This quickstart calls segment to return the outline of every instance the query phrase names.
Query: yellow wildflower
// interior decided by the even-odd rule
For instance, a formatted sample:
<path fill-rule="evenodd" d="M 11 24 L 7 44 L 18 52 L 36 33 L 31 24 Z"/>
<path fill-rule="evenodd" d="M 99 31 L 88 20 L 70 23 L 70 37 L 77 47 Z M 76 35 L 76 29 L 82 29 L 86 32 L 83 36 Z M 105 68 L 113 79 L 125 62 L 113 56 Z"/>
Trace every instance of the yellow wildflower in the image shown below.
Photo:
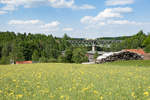
<path fill-rule="evenodd" d="M 59 97 L 62 99 L 65 97 L 63 95 Z"/>
<path fill-rule="evenodd" d="M 40 88 L 39 84 L 38 86 L 37 84 L 37 88 Z"/>
<path fill-rule="evenodd" d="M 146 96 L 149 96 L 149 92 L 144 92 L 145 97 Z"/>
<path fill-rule="evenodd" d="M 54 98 L 54 96 L 50 96 L 50 98 Z"/>
<path fill-rule="evenodd" d="M 38 73 L 38 78 L 41 78 L 41 73 Z"/>
<path fill-rule="evenodd" d="M 13 81 L 14 82 L 16 82 L 15 78 Z"/>
<path fill-rule="evenodd" d="M 34 98 L 36 95 L 37 94 L 33 94 Z"/>
<path fill-rule="evenodd" d="M 22 98 L 24 96 L 21 94 L 16 95 L 17 98 Z"/>
<path fill-rule="evenodd" d="M 134 92 L 132 92 L 131 96 L 135 98 L 136 97 Z"/>
<path fill-rule="evenodd" d="M 100 96 L 100 100 L 103 100 L 103 96 Z"/>
<path fill-rule="evenodd" d="M 1 93 L 2 93 L 1 89 L 0 92 Z"/>
<path fill-rule="evenodd" d="M 88 88 L 83 88 L 82 91 L 83 92 L 88 90 Z"/>
<path fill-rule="evenodd" d="M 82 71 L 79 72 L 83 75 L 85 73 Z"/>
<path fill-rule="evenodd" d="M 72 91 L 72 88 L 69 88 L 69 91 Z"/>
<path fill-rule="evenodd" d="M 13 95 L 15 93 L 12 92 L 8 94 L 10 95 L 9 96 Z"/>
<path fill-rule="evenodd" d="M 98 91 L 94 90 L 93 92 L 94 94 L 98 94 Z"/>

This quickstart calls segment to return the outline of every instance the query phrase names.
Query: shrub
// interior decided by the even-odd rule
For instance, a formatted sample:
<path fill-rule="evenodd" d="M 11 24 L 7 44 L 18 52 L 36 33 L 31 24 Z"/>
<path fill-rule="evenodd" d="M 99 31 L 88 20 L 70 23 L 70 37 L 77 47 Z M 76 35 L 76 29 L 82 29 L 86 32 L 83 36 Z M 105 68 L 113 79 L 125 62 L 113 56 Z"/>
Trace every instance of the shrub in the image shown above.
<path fill-rule="evenodd" d="M 53 58 L 48 59 L 48 62 L 51 62 L 49 63 L 53 62 L 53 63 L 57 62 L 57 59 Z"/>
<path fill-rule="evenodd" d="M 144 48 L 144 50 L 145 52 L 150 53 L 150 44 L 148 45 Z"/>
<path fill-rule="evenodd" d="M 45 57 L 41 57 L 39 60 L 40 63 L 44 63 L 48 62 L 47 58 Z"/>
<path fill-rule="evenodd" d="M 0 64 L 10 64 L 10 60 L 9 57 L 3 56 L 0 60 Z"/>

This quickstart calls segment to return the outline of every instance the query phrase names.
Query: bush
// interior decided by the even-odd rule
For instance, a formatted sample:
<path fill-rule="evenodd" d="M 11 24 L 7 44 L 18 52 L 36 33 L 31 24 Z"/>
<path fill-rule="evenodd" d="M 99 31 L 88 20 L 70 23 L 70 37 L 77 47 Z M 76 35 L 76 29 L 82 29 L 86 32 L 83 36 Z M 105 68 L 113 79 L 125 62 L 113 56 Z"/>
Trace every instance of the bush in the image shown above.
<path fill-rule="evenodd" d="M 35 50 L 32 55 L 32 61 L 36 61 L 35 62 L 39 61 L 39 55 L 37 50 Z"/>
<path fill-rule="evenodd" d="M 39 60 L 40 63 L 44 63 L 48 62 L 47 58 L 45 57 L 41 57 Z"/>
<path fill-rule="evenodd" d="M 65 51 L 65 56 L 64 57 L 65 61 L 64 62 L 68 63 L 72 63 L 73 50 L 73 48 L 67 48 Z"/>
<path fill-rule="evenodd" d="M 3 56 L 0 60 L 0 64 L 10 64 L 10 60 L 9 57 Z"/>
<path fill-rule="evenodd" d="M 88 57 L 86 55 L 86 50 L 82 48 L 77 48 L 73 50 L 73 56 L 72 61 L 76 63 L 88 62 L 86 61 L 88 61 Z"/>
<path fill-rule="evenodd" d="M 58 62 L 60 63 L 64 63 L 65 61 L 65 57 L 62 55 L 61 54 L 58 58 Z"/>
<path fill-rule="evenodd" d="M 57 61 L 58 60 L 54 58 L 51 58 L 47 61 L 51 63 L 51 62 L 56 63 Z"/>
<path fill-rule="evenodd" d="M 150 53 L 150 44 L 148 45 L 144 48 L 144 50 L 146 53 Z"/>

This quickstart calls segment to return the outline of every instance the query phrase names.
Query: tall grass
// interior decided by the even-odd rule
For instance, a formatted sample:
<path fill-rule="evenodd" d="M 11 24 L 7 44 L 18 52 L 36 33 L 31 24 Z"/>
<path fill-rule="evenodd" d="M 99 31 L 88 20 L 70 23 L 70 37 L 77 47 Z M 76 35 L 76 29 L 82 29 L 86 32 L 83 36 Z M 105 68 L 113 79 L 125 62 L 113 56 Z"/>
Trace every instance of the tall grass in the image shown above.
<path fill-rule="evenodd" d="M 150 61 L 129 61 L 125 62 L 122 61 L 118 62 L 96 65 L 91 65 L 69 64 L 32 64 L 18 65 L 14 65 L 0 66 L 0 100 L 14 100 L 18 99 L 23 100 L 148 100 L 150 97 Z"/>

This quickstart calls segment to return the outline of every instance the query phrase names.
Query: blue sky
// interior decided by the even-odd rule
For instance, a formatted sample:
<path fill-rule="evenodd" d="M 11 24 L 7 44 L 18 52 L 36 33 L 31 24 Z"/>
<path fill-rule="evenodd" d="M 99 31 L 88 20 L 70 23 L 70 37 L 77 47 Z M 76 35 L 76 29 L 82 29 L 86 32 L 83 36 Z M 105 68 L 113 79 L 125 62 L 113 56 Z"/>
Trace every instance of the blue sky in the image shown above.
<path fill-rule="evenodd" d="M 0 0 L 0 31 L 6 31 L 23 32 L 21 33 L 26 32 L 48 34 L 52 34 L 55 36 L 60 37 L 64 35 L 66 32 L 69 36 L 79 38 L 83 37 L 86 38 L 107 37 L 122 36 L 127 36 L 135 34 L 139 31 L 142 30 L 146 33 L 150 32 L 150 0 Z"/>

